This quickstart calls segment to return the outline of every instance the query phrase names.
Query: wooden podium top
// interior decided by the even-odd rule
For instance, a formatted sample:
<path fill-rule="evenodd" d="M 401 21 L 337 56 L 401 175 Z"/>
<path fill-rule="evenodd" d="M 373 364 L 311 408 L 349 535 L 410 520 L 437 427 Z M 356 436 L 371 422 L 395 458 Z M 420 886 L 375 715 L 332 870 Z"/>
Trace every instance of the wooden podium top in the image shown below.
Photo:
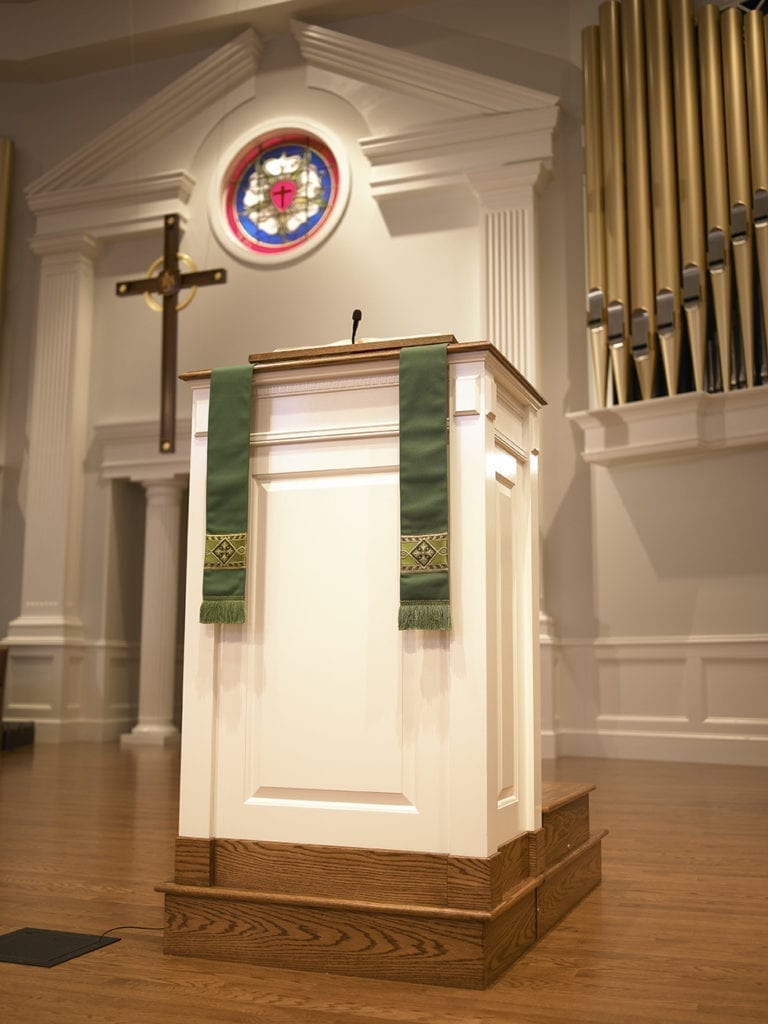
<path fill-rule="evenodd" d="M 543 406 L 547 404 L 545 400 L 516 367 L 489 341 L 457 342 L 453 335 L 435 335 L 412 338 L 360 341 L 353 343 L 305 348 L 285 349 L 250 354 L 248 358 L 256 373 L 290 367 L 310 367 L 314 366 L 348 364 L 370 359 L 379 359 L 397 356 L 402 348 L 430 344 L 447 344 L 449 354 L 459 353 L 490 352 L 518 382 L 523 385 L 533 398 Z M 179 378 L 187 382 L 209 379 L 211 373 L 210 369 L 185 372 Z"/>

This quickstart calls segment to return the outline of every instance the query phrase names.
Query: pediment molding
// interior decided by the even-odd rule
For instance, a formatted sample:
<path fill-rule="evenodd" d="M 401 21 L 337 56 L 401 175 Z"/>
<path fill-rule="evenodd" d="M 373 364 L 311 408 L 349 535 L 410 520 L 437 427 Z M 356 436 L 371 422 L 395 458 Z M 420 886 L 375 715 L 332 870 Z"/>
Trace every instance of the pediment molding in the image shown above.
<path fill-rule="evenodd" d="M 558 103 L 558 97 L 495 78 L 317 26 L 293 21 L 292 30 L 303 57 L 308 65 L 395 92 L 433 101 L 467 113 L 496 113 L 552 107 Z"/>
<path fill-rule="evenodd" d="M 263 42 L 250 28 L 194 67 L 36 180 L 26 191 L 28 203 L 33 210 L 50 193 L 99 183 L 125 160 L 148 148 L 156 140 L 168 134 L 205 109 L 217 105 L 217 116 L 222 117 L 221 102 L 241 84 L 255 75 Z"/>
<path fill-rule="evenodd" d="M 379 201 L 407 193 L 460 184 L 472 189 L 484 205 L 487 196 L 490 209 L 507 200 L 516 205 L 523 191 L 542 184 L 552 163 L 554 133 L 559 115 L 559 97 L 324 28 L 295 21 L 291 25 L 303 58 L 318 77 L 308 84 L 328 89 L 357 106 L 365 118 L 365 100 L 372 97 L 364 92 L 359 95 L 343 86 L 350 80 L 374 89 L 425 99 L 438 114 L 431 120 L 402 130 L 359 140 L 359 144 L 371 167 L 370 184 L 373 196 Z M 460 112 L 461 116 L 449 116 L 448 111 Z"/>
<path fill-rule="evenodd" d="M 552 138 L 559 112 L 558 97 L 310 24 L 292 21 L 292 30 L 307 66 L 338 80 L 352 81 L 395 94 L 415 96 L 427 101 L 427 109 L 444 109 L 447 115 L 410 129 L 360 140 L 360 147 L 371 165 L 371 191 L 377 199 L 461 182 L 479 194 L 476 184 L 488 170 L 501 169 L 505 181 L 510 180 L 509 166 L 537 163 L 543 167 L 552 159 Z M 255 32 L 249 28 L 35 181 L 26 191 L 29 207 L 38 217 L 38 236 L 82 229 L 100 238 L 148 231 L 162 213 L 172 210 L 183 219 L 195 182 L 186 169 L 147 174 L 129 181 L 108 182 L 111 173 L 195 116 L 208 108 L 220 120 L 240 98 L 237 87 L 254 81 L 263 44 Z"/>

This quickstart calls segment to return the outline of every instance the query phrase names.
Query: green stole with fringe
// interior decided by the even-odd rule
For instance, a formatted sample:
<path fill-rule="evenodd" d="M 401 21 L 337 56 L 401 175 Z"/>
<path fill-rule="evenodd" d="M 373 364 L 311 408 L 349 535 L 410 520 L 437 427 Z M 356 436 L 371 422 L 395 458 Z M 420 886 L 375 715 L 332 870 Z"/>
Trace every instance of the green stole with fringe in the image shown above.
<path fill-rule="evenodd" d="M 208 431 L 206 497 L 206 532 L 203 583 L 203 599 L 200 611 L 200 623 L 244 623 L 247 543 L 251 405 L 253 367 L 248 364 L 212 370 L 211 380 Z"/>
<path fill-rule="evenodd" d="M 449 525 L 447 420 L 448 412 L 447 347 L 444 343 L 402 348 L 400 354 L 400 514 L 401 528 L 399 629 L 450 630 L 448 534 Z"/>
<path fill-rule="evenodd" d="M 402 348 L 400 354 L 400 602 L 398 622 L 399 629 L 451 630 L 449 595 L 448 550 L 447 345 L 437 344 Z M 251 405 L 253 368 L 250 364 L 213 370 L 211 377 L 208 434 L 206 496 L 206 534 L 200 623 L 244 623 L 247 543 Z"/>

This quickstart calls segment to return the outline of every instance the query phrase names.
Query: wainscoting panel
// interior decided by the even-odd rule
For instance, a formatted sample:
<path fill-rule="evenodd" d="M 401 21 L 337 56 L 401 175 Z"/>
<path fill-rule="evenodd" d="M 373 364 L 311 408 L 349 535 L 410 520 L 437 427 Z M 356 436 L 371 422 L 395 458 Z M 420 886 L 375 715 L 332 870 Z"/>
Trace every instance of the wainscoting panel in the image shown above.
<path fill-rule="evenodd" d="M 116 740 L 123 732 L 128 732 L 136 720 L 138 683 L 139 644 L 120 641 L 82 642 L 76 646 L 50 645 L 46 648 L 18 645 L 11 648 L 8 660 L 14 664 L 6 697 L 4 718 L 7 722 L 34 720 L 36 742 L 86 741 L 103 742 Z M 60 691 L 44 681 L 53 678 L 63 678 L 64 684 Z M 51 663 L 57 664 L 56 673 L 44 671 Z"/>
<path fill-rule="evenodd" d="M 550 667 L 542 676 L 543 686 L 551 685 L 551 694 L 544 694 L 541 705 L 554 707 L 553 715 L 542 722 L 544 756 L 589 756 L 753 765 L 768 765 L 768 635 L 708 637 L 661 637 L 601 638 L 594 640 L 545 640 L 542 661 Z"/>

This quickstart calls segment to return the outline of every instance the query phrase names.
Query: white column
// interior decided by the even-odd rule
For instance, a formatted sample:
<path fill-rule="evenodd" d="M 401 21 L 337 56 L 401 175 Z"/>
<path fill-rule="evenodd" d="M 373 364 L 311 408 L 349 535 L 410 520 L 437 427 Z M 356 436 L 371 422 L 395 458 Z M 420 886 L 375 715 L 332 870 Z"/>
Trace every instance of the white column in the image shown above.
<path fill-rule="evenodd" d="M 185 482 L 177 478 L 143 481 L 146 492 L 146 521 L 143 584 L 138 723 L 131 732 L 120 737 L 123 745 L 163 745 L 177 740 L 180 732 L 174 723 L 174 687 L 175 673 L 181 503 Z"/>
<path fill-rule="evenodd" d="M 9 624 L 9 690 L 14 696 L 14 717 L 36 719 L 39 739 L 67 739 L 78 721 L 84 680 L 83 627 L 79 605 L 89 376 L 91 351 L 94 267 L 98 244 L 86 234 L 33 238 L 32 249 L 41 258 L 35 362 L 29 428 L 28 484 L 24 501 L 25 524 L 21 614 Z"/>
<path fill-rule="evenodd" d="M 549 176 L 549 163 L 544 160 L 533 160 L 470 173 L 468 178 L 484 209 L 484 334 L 535 387 L 537 383 L 537 305 L 538 293 L 536 269 L 535 199 L 537 193 Z"/>

